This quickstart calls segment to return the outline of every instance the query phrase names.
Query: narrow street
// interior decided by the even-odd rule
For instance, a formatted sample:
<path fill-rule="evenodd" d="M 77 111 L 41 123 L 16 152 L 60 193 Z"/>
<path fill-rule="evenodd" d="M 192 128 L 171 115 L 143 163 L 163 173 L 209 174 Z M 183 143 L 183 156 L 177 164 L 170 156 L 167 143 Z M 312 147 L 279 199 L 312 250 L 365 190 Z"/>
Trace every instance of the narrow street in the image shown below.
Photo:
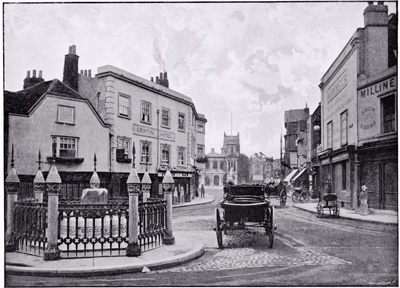
<path fill-rule="evenodd" d="M 125 274 L 100 277 L 76 278 L 21 276 L 7 275 L 7 286 L 183 286 L 355 286 L 398 286 L 397 239 L 397 227 L 393 226 L 360 222 L 343 219 L 318 219 L 316 215 L 294 208 L 289 198 L 287 207 L 275 209 L 275 223 L 278 225 L 275 236 L 274 248 L 268 249 L 268 241 L 262 228 L 248 228 L 236 231 L 228 231 L 227 235 L 223 235 L 224 249 L 218 249 L 214 230 L 214 210 L 222 196 L 222 190 L 210 190 L 206 192 L 215 195 L 217 200 L 210 204 L 174 209 L 173 218 L 174 236 L 187 235 L 203 243 L 205 250 L 204 255 L 194 261 L 175 267 L 145 273 Z"/>

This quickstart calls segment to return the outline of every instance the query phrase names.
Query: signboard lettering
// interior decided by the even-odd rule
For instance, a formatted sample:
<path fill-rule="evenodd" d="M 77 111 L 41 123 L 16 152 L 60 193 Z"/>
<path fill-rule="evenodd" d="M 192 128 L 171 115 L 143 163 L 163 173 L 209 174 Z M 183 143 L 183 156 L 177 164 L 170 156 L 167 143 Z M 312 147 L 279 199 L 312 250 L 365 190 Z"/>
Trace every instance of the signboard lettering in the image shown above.
<path fill-rule="evenodd" d="M 344 72 L 331 87 L 328 91 L 328 102 L 329 102 L 346 87 L 348 83 L 347 78 L 347 74 L 348 73 Z"/>
<path fill-rule="evenodd" d="M 144 136 L 153 138 L 157 138 L 157 129 L 146 127 L 141 126 L 134 124 L 133 125 L 133 134 L 136 135 Z M 167 131 L 159 131 L 159 139 L 170 141 L 175 141 L 175 133 Z"/>
<path fill-rule="evenodd" d="M 396 84 L 396 78 L 398 77 L 394 76 L 392 77 L 384 80 L 368 87 L 361 89 L 359 92 L 361 99 L 370 96 L 378 96 L 385 93 L 389 91 L 395 90 L 397 85 Z"/>

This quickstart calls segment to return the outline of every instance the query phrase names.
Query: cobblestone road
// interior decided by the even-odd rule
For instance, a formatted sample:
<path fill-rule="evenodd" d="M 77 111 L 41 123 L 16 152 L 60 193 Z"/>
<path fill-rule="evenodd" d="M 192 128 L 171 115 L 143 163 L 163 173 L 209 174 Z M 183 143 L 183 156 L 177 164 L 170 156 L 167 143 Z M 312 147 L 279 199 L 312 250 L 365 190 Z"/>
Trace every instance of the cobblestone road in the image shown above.
<path fill-rule="evenodd" d="M 179 267 L 163 270 L 158 272 L 192 272 L 194 271 L 221 270 L 259 267 L 292 266 L 319 265 L 334 265 L 351 264 L 348 262 L 337 258 L 294 242 L 285 238 L 285 236 L 275 235 L 274 249 L 268 249 L 268 238 L 261 229 L 249 228 L 245 230 L 233 231 L 229 231 L 227 235 L 223 235 L 224 241 L 224 249 L 218 249 L 214 231 L 192 231 L 189 236 L 186 232 L 178 232 L 202 241 L 207 255 L 195 261 Z"/>

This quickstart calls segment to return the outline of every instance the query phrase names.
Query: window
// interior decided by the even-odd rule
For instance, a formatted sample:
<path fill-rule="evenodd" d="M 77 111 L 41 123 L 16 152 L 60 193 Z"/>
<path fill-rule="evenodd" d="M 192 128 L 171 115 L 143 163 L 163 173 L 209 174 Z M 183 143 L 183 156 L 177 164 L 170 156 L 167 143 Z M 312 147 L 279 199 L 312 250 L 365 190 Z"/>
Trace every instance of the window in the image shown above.
<path fill-rule="evenodd" d="M 65 158 L 77 158 L 78 156 L 78 138 L 68 137 L 54 137 L 52 138 L 53 148 L 52 146 L 53 153 L 56 157 Z"/>
<path fill-rule="evenodd" d="M 347 123 L 348 113 L 346 110 L 345 112 L 341 113 L 340 117 L 341 123 L 341 144 L 342 146 L 347 144 L 348 140 L 348 127 Z"/>
<path fill-rule="evenodd" d="M 332 148 L 333 144 L 332 146 L 332 125 L 333 125 L 332 121 L 327 124 L 327 148 Z"/>
<path fill-rule="evenodd" d="M 197 148 L 197 157 L 204 157 L 204 149 L 203 145 L 198 145 Z"/>
<path fill-rule="evenodd" d="M 396 121 L 395 116 L 396 104 L 394 95 L 392 95 L 382 99 L 382 111 L 383 133 L 387 133 L 392 132 L 396 130 L 396 126 L 395 121 Z"/>
<path fill-rule="evenodd" d="M 75 108 L 73 107 L 58 105 L 57 120 L 57 122 L 69 124 L 74 124 L 75 110 Z"/>
<path fill-rule="evenodd" d="M 205 167 L 206 165 L 206 169 L 209 169 L 210 168 L 210 164 L 207 160 Z"/>
<path fill-rule="evenodd" d="M 213 161 L 213 169 L 218 169 L 218 161 Z"/>
<path fill-rule="evenodd" d="M 142 101 L 141 104 L 141 122 L 142 122 L 146 123 L 151 124 L 151 103 L 150 103 L 146 101 Z"/>
<path fill-rule="evenodd" d="M 347 181 L 347 177 L 346 162 L 343 162 L 342 165 L 342 191 L 346 190 L 348 188 L 346 187 Z"/>
<path fill-rule="evenodd" d="M 185 164 L 185 147 L 177 147 L 178 151 L 178 165 L 180 166 L 184 166 Z"/>
<path fill-rule="evenodd" d="M 125 95 L 119 94 L 118 103 L 118 110 L 119 116 L 128 117 L 130 117 L 130 97 Z"/>
<path fill-rule="evenodd" d="M 130 155 L 131 139 L 126 137 L 119 137 L 121 136 L 117 137 L 117 147 L 116 152 L 117 162 L 124 162 L 129 163 L 131 162 Z"/>
<path fill-rule="evenodd" d="M 220 169 L 223 170 L 224 170 L 224 161 L 221 161 L 220 164 Z"/>
<path fill-rule="evenodd" d="M 164 127 L 165 127 L 169 128 L 170 126 L 170 110 L 167 108 L 162 108 L 161 126 Z"/>
<path fill-rule="evenodd" d="M 185 114 L 181 113 L 179 113 L 178 116 L 178 130 L 186 131 L 185 130 Z"/>
<path fill-rule="evenodd" d="M 231 147 L 231 153 L 234 153 L 234 149 L 235 148 Z"/>
<path fill-rule="evenodd" d="M 141 153 L 140 163 L 145 164 L 151 164 L 151 142 L 147 141 L 140 141 Z"/>
<path fill-rule="evenodd" d="M 170 165 L 170 145 L 165 144 L 161 144 L 161 165 Z"/>
<path fill-rule="evenodd" d="M 204 133 L 204 125 L 202 124 L 198 124 L 197 127 L 197 131 L 203 133 Z"/>

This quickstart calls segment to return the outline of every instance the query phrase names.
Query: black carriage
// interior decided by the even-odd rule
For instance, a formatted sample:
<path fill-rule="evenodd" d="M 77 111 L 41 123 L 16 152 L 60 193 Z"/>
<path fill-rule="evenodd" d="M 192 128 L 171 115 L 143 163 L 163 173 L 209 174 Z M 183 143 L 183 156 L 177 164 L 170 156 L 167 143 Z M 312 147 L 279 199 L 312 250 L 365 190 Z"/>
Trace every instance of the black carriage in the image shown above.
<path fill-rule="evenodd" d="M 272 182 L 265 184 L 265 186 L 266 196 L 270 199 L 272 198 L 279 199 L 281 209 L 283 207 L 285 207 L 287 199 L 287 193 L 285 185 L 283 185 L 282 181 L 277 184 L 274 183 L 276 182 Z"/>
<path fill-rule="evenodd" d="M 262 227 L 264 228 L 269 241 L 269 248 L 273 247 L 275 226 L 274 225 L 274 207 L 270 203 L 266 196 L 265 190 L 265 186 L 261 185 L 249 185 L 245 184 L 237 185 L 228 185 L 230 184 L 224 186 L 224 198 L 220 203 L 221 208 L 223 209 L 223 215 L 222 219 L 218 207 L 215 211 L 215 229 L 219 248 L 223 248 L 222 232 L 227 233 L 227 230 L 231 230 L 244 229 L 246 226 L 251 227 Z"/>
<path fill-rule="evenodd" d="M 329 212 L 330 217 L 331 216 L 339 217 L 340 211 L 339 204 L 338 206 L 337 199 L 337 195 L 335 194 L 327 194 L 322 197 L 322 201 L 317 204 L 317 216 L 320 218 L 324 217 L 324 214 L 328 212 Z"/>

